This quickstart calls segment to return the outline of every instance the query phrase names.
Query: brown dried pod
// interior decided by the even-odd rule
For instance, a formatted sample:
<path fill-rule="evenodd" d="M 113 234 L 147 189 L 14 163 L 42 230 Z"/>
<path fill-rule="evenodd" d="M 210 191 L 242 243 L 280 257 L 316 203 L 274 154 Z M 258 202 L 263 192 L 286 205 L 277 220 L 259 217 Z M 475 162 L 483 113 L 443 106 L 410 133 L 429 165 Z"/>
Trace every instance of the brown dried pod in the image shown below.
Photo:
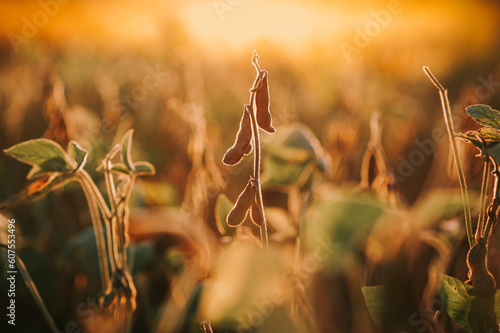
<path fill-rule="evenodd" d="M 251 153 L 253 149 L 253 146 L 251 142 L 250 142 L 246 149 L 244 153 L 244 155 L 247 155 Z"/>
<path fill-rule="evenodd" d="M 262 226 L 262 225 L 264 221 L 264 217 L 262 209 L 258 204 L 256 198 L 256 196 L 254 196 L 254 200 L 252 201 L 251 214 L 251 219 L 254 224 L 259 227 Z"/>
<path fill-rule="evenodd" d="M 255 100 L 256 108 L 257 122 L 260 128 L 270 133 L 274 133 L 275 129 L 272 125 L 271 113 L 269 108 L 270 106 L 269 90 L 268 83 L 268 75 L 267 71 L 262 71 L 262 77 L 261 84 L 260 88 L 256 92 Z"/>
<path fill-rule="evenodd" d="M 252 205 L 252 203 L 254 200 L 255 194 L 253 186 L 251 179 L 245 188 L 239 196 L 233 208 L 229 213 L 226 219 L 228 226 L 235 227 L 243 223 L 249 210 Z"/>
<path fill-rule="evenodd" d="M 468 276 L 469 279 L 465 283 L 471 284 L 475 287 L 482 287 L 495 288 L 496 286 L 495 280 L 493 276 L 489 271 L 487 265 L 487 245 L 486 241 L 481 237 L 478 242 L 470 249 L 467 255 L 467 265 L 469 269 Z"/>
<path fill-rule="evenodd" d="M 243 114 L 238 131 L 235 142 L 232 147 L 228 149 L 223 158 L 223 163 L 227 165 L 234 165 L 238 163 L 244 155 L 250 153 L 252 149 L 251 143 L 252 135 L 251 122 L 249 113 L 248 109 L 248 105 L 246 105 Z"/>

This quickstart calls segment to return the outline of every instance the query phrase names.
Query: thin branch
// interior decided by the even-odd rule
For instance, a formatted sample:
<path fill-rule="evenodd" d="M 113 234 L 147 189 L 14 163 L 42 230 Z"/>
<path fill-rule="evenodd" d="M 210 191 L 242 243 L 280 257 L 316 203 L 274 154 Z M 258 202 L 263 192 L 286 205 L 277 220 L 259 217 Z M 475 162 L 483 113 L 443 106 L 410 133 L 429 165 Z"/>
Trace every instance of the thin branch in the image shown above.
<path fill-rule="evenodd" d="M 82 169 L 77 171 L 77 173 L 83 177 L 90 188 L 92 193 L 94 194 L 97 200 L 97 205 L 98 203 L 99 207 L 107 219 L 110 219 L 112 215 L 102 195 L 88 173 L 84 170 Z"/>
<path fill-rule="evenodd" d="M 490 168 L 491 164 L 489 156 L 485 156 L 482 184 L 481 187 L 479 214 L 478 220 L 478 224 L 476 229 L 475 238 L 476 244 L 483 235 L 483 230 L 485 221 L 486 203 L 488 186 L 489 180 Z"/>
<path fill-rule="evenodd" d="M 472 247 L 475 243 L 473 234 L 469 200 L 466 182 L 455 139 L 456 135 L 453 124 L 451 114 L 451 110 L 448 97 L 448 93 L 431 72 L 427 65 L 422 68 L 431 81 L 439 91 L 445 121 L 451 146 L 459 180 L 464 208 L 466 230 L 469 246 Z"/>
<path fill-rule="evenodd" d="M 95 234 L 97 248 L 98 252 L 99 266 L 101 274 L 101 284 L 102 290 L 106 290 L 109 287 L 110 275 L 108 267 L 108 261 L 109 257 L 106 248 L 106 241 L 105 241 L 102 223 L 103 223 L 100 211 L 99 210 L 96 198 L 91 190 L 91 188 L 83 174 L 84 170 L 77 171 L 78 178 L 83 190 L 88 203 Z M 111 261 L 112 270 L 114 271 L 114 263 Z M 108 247 L 109 245 L 109 237 L 108 239 Z"/>
<path fill-rule="evenodd" d="M 252 87 L 250 97 L 249 106 L 246 108 L 249 113 L 251 121 L 253 134 L 254 154 L 254 162 L 253 179 L 255 187 L 257 205 L 262 208 L 263 216 L 263 222 L 260 228 L 262 246 L 267 251 L 269 247 L 268 240 L 267 223 L 264 210 L 260 180 L 260 166 L 261 162 L 260 139 L 259 131 L 256 119 L 256 115 L 255 98 L 257 89 L 262 83 L 262 72 L 257 60 L 258 56 L 254 50 L 252 58 L 252 62 L 257 72 L 257 76 Z"/>
<path fill-rule="evenodd" d="M 493 172 L 495 179 L 494 181 L 492 202 L 488 208 L 488 215 L 484 232 L 483 237 L 488 243 L 491 230 L 494 223 L 497 219 L 497 211 L 500 206 L 500 191 L 499 180 L 500 172 L 498 169 L 498 165 L 494 162 L 494 172 Z"/>
<path fill-rule="evenodd" d="M 102 164 L 104 168 L 104 174 L 109 200 L 110 201 L 111 215 L 113 215 L 116 210 L 116 190 L 111 171 L 111 160 L 119 150 L 121 146 L 118 144 L 113 147 L 113 148 L 106 156 L 103 160 Z"/>

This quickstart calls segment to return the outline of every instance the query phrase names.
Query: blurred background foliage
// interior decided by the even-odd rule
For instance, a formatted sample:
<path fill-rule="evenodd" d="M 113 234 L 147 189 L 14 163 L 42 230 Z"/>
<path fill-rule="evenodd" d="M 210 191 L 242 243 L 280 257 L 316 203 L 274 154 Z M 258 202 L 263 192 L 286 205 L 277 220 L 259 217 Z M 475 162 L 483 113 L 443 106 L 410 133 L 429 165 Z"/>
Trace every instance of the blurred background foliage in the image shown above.
<path fill-rule="evenodd" d="M 458 132 L 475 126 L 465 116 L 465 107 L 476 102 L 500 108 L 500 4 L 496 1 L 360 1 L 342 2 L 290 0 L 253 1 L 64 1 L 0 1 L 0 148 L 4 149 L 25 140 L 47 136 L 65 146 L 72 138 L 91 152 L 87 170 L 98 179 L 97 164 L 130 127 L 135 129 L 133 155 L 155 164 L 157 176 L 138 180 L 132 201 L 131 228 L 133 272 L 138 291 L 138 310 L 133 314 L 133 332 L 198 332 L 202 321 L 212 317 L 214 332 L 242 331 L 244 321 L 258 332 L 366 332 L 378 330 L 365 303 L 362 286 L 386 285 L 390 312 L 378 318 L 378 329 L 388 332 L 459 331 L 442 310 L 433 322 L 438 272 L 466 279 L 464 230 L 456 177 L 450 167 L 448 141 L 441 139 L 445 129 L 436 90 L 422 73 L 422 65 L 428 65 L 449 91 Z M 6 218 L 16 218 L 16 247 L 61 331 L 99 331 L 105 321 L 93 302 L 99 295 L 99 276 L 91 219 L 80 187 L 70 184 L 39 201 L 3 212 L 1 227 L 5 230 Z M 256 248 L 258 231 L 248 221 L 236 232 L 218 224 L 248 180 L 252 167 L 251 158 L 230 169 L 219 161 L 233 141 L 254 75 L 249 56 L 256 48 L 262 68 L 269 72 L 273 122 L 277 129 L 276 135 L 263 134 L 264 197 L 273 243 L 271 254 L 262 256 Z M 380 143 L 386 160 L 379 181 L 362 184 L 363 162 L 370 136 L 370 118 L 376 111 L 380 116 Z M 0 158 L 0 201 L 25 188 L 28 167 L 2 154 Z M 47 331 L 42 317 L 18 275 L 17 330 L 34 332 Z M 472 157 L 475 152 L 461 144 L 469 187 L 473 192 L 480 188 L 481 164 Z M 492 239 L 490 267 L 497 280 L 500 276 L 496 240 Z M 383 165 L 370 166 L 368 178 L 372 179 Z M 380 19 L 390 6 L 397 6 L 398 12 Z M 225 203 L 216 205 L 218 194 L 226 194 Z M 6 280 L 2 277 L 0 290 L 7 290 Z M 345 45 L 356 49 L 347 55 Z M 359 37 L 368 28 L 371 36 Z M 6 254 L 0 261 L 4 269 Z"/>

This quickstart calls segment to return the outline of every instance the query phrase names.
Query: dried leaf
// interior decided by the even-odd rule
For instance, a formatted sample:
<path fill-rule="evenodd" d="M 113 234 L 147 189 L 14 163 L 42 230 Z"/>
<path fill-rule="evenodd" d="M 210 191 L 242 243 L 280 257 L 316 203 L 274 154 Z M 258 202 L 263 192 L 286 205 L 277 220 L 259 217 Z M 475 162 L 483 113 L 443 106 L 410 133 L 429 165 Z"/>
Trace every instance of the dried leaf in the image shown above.
<path fill-rule="evenodd" d="M 54 172 L 49 175 L 45 175 L 39 178 L 31 183 L 24 189 L 20 192 L 8 198 L 4 201 L 0 203 L 0 209 L 10 209 L 14 207 L 19 205 L 33 202 L 43 197 L 51 191 L 63 185 L 72 179 L 72 173 L 69 172 L 63 173 Z"/>

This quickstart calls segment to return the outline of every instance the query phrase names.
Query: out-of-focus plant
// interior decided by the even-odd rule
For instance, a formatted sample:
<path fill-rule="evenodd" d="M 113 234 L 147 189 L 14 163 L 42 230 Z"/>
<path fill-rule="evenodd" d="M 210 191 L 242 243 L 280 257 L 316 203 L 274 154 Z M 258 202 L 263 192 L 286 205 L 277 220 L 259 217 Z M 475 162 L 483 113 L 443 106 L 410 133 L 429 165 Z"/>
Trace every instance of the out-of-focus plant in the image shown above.
<path fill-rule="evenodd" d="M 103 296 L 99 300 L 100 305 L 114 321 L 114 331 L 123 332 L 127 330 L 129 316 L 126 314 L 133 312 L 136 307 L 136 290 L 128 266 L 127 251 L 129 244 L 129 209 L 128 204 L 136 177 L 144 175 L 154 175 L 156 169 L 148 162 L 133 162 L 131 156 L 131 149 L 133 130 L 129 130 L 120 144 L 115 145 L 103 160 L 98 170 L 104 173 L 108 200 L 106 201 L 91 177 L 84 169 L 89 153 L 74 141 L 70 141 L 66 152 L 57 142 L 46 139 L 36 139 L 23 142 L 6 149 L 5 153 L 24 163 L 31 165 L 33 169 L 27 174 L 27 179 L 32 181 L 26 189 L 0 204 L 0 210 L 36 200 L 59 187 L 71 181 L 77 181 L 82 187 L 89 206 L 96 239 Z"/>

